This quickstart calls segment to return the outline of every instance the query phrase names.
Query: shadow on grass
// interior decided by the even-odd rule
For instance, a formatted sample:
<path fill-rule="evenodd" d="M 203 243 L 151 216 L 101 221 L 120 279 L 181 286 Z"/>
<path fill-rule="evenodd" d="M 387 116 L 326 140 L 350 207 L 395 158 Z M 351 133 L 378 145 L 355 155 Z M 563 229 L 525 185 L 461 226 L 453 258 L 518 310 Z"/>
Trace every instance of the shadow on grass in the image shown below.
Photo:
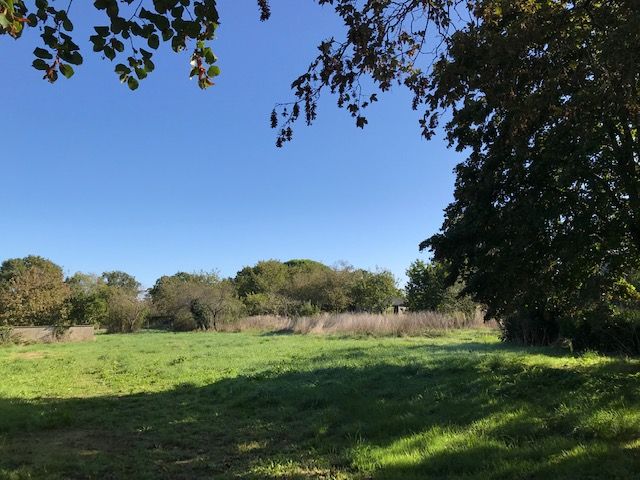
<path fill-rule="evenodd" d="M 389 478 L 632 478 L 640 468 L 640 415 L 636 415 L 640 399 L 637 366 L 620 361 L 596 367 L 571 370 L 528 366 L 496 356 L 479 360 L 451 354 L 426 366 L 373 365 L 361 368 L 328 368 L 282 375 L 266 372 L 257 375 L 225 379 L 207 386 L 184 385 L 167 392 L 81 399 L 45 399 L 31 401 L 0 398 L 0 478 L 87 479 L 299 478 Z"/>

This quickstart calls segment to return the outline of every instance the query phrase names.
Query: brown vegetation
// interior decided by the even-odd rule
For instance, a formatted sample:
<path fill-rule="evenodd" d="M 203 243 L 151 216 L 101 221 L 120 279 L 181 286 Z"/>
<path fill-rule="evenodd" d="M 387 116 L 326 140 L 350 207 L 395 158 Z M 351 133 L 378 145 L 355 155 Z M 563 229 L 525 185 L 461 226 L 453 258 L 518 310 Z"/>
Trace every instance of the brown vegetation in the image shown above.
<path fill-rule="evenodd" d="M 225 326 L 224 330 L 233 332 L 250 331 L 285 332 L 303 334 L 352 334 L 394 336 L 402 336 L 423 335 L 427 333 L 452 329 L 473 328 L 496 328 L 495 322 L 484 322 L 482 312 L 478 309 L 474 315 L 467 315 L 458 312 L 452 313 L 442 313 L 429 311 L 408 313 L 403 315 L 358 313 L 323 314 L 309 317 L 253 316 Z"/>

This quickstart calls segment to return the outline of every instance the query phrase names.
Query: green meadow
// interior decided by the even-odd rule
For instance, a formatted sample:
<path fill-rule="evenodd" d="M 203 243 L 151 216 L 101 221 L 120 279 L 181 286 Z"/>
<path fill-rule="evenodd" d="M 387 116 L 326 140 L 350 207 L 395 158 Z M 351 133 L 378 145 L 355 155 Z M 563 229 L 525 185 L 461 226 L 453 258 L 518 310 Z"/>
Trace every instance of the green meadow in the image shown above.
<path fill-rule="evenodd" d="M 361 479 L 567 479 L 640 478 L 640 360 L 545 349 L 520 348 L 502 344 L 492 329 L 452 331 L 429 337 L 358 337 L 245 333 L 144 333 L 129 335 L 98 335 L 96 342 L 0 347 L 0 478 L 5 479 Z"/>

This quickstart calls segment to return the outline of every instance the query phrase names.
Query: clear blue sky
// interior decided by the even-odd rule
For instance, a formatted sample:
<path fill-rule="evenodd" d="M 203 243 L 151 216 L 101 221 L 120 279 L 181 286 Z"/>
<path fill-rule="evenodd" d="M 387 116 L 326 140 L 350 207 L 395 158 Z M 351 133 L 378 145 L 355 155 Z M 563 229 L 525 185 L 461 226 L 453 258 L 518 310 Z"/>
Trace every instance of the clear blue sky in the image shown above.
<path fill-rule="evenodd" d="M 273 19 L 260 24 L 255 1 L 219 0 L 223 22 L 214 45 L 222 71 L 216 86 L 203 93 L 188 77 L 188 54 L 176 55 L 163 46 L 155 59 L 156 69 L 134 93 L 118 82 L 112 63 L 93 54 L 85 39 L 90 35 L 83 21 L 93 24 L 90 2 L 75 2 L 70 13 L 76 24 L 75 36 L 86 57 L 73 78 L 50 85 L 29 65 L 38 39 L 35 31 L 17 41 L 0 36 L 1 89 L 4 93 L 0 201 L 0 259 L 39 253 L 62 265 L 67 273 L 121 269 L 133 274 L 147 287 L 159 276 L 179 271 L 216 270 L 226 276 L 261 259 L 311 258 L 330 264 L 344 260 L 360 268 L 388 268 L 402 280 L 409 262 L 428 254 L 418 252 L 418 243 L 440 228 L 444 208 L 451 199 L 454 179 L 452 169 L 461 156 L 448 148 L 442 136 L 426 143 L 419 135 L 416 112 L 411 111 L 408 94 L 398 88 L 370 109 L 368 127 L 360 131 L 329 95 L 322 100 L 315 127 L 298 126 L 293 143 L 280 150 L 274 147 L 274 132 L 268 127 L 268 116 L 275 102 L 290 99 L 289 83 L 306 68 L 319 40 L 342 31 L 334 12 L 309 0 L 272 0 Z"/>

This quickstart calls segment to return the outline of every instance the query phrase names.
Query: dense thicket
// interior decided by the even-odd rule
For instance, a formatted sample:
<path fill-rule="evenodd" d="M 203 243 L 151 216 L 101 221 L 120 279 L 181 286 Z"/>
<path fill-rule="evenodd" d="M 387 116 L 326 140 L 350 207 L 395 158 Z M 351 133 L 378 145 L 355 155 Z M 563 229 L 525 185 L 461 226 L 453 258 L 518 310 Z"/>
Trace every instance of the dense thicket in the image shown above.
<path fill-rule="evenodd" d="M 390 307 L 394 298 L 401 295 L 393 275 L 387 271 L 372 272 L 347 266 L 333 268 L 311 260 L 292 260 L 285 262 L 274 260 L 258 262 L 254 267 L 246 267 L 239 271 L 234 280 L 239 295 L 245 304 L 249 314 L 256 315 L 264 314 L 287 315 L 308 315 L 321 312 L 334 312 L 357 311 L 382 312 Z"/>

